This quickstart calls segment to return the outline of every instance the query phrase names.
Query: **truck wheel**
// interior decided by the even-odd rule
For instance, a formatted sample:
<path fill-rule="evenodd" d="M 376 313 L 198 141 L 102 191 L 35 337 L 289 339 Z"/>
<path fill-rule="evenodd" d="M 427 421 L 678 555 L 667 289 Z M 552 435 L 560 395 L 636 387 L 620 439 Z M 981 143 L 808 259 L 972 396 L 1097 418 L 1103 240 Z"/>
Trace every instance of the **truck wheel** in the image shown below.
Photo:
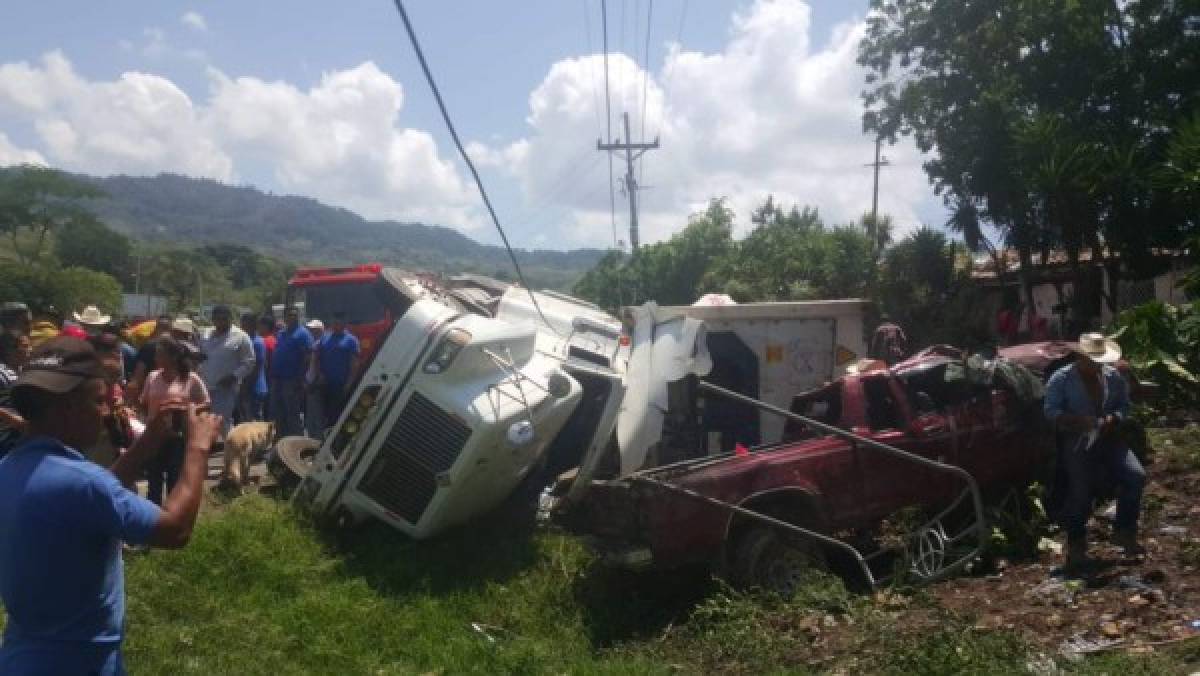
<path fill-rule="evenodd" d="M 320 441 L 300 436 L 293 436 L 280 439 L 270 453 L 267 463 L 267 470 L 277 482 L 283 495 L 289 495 L 311 471 L 313 460 L 320 448 Z"/>
<path fill-rule="evenodd" d="M 735 584 L 744 589 L 758 588 L 789 599 L 808 580 L 813 570 L 825 569 L 825 557 L 819 546 L 814 543 L 804 543 L 780 534 L 777 529 L 759 526 L 747 531 L 738 541 L 734 556 L 733 571 Z"/>

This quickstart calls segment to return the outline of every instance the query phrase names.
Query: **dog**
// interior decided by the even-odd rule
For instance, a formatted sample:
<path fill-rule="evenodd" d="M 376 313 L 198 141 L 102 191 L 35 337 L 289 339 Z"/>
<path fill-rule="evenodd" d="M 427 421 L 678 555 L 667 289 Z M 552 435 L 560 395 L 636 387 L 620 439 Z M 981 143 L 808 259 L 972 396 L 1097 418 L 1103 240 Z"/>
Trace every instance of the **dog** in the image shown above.
<path fill-rule="evenodd" d="M 224 471 L 221 484 L 240 489 L 249 481 L 249 465 L 268 451 L 275 438 L 275 424 L 271 422 L 246 422 L 233 427 L 224 441 Z"/>

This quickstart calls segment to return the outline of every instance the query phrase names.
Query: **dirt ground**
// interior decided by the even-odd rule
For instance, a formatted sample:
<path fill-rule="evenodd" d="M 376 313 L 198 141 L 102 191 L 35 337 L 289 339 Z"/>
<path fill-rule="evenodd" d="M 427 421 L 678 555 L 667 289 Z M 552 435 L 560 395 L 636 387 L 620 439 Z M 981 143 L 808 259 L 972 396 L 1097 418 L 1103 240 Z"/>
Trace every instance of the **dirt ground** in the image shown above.
<path fill-rule="evenodd" d="M 923 590 L 943 608 L 974 618 L 979 629 L 1009 629 L 1052 654 L 1117 648 L 1139 652 L 1200 636 L 1200 469 L 1193 460 L 1200 441 L 1200 427 L 1193 426 L 1181 431 L 1152 430 L 1151 438 L 1157 449 L 1149 468 L 1141 530 L 1147 553 L 1143 560 L 1124 560 L 1119 549 L 1107 544 L 1111 529 L 1111 512 L 1102 507 L 1092 519 L 1089 531 L 1090 555 L 1100 560 L 1098 567 L 1077 579 L 1065 579 L 1058 569 L 1065 537 L 1061 532 L 1046 533 L 1035 559 L 996 559 L 989 573 L 953 579 Z M 1175 444 L 1190 445 L 1181 455 Z"/>

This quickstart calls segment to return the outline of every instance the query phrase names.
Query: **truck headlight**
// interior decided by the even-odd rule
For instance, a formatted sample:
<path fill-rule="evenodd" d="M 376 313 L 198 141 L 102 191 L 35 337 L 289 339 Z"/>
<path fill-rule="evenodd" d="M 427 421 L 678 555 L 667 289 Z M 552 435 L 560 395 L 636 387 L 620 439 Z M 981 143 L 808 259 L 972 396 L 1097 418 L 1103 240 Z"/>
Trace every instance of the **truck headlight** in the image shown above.
<path fill-rule="evenodd" d="M 423 371 L 428 374 L 439 374 L 446 371 L 461 351 L 471 341 L 471 334 L 463 329 L 454 328 L 447 332 L 423 367 Z"/>
<path fill-rule="evenodd" d="M 344 450 L 362 428 L 364 422 L 377 403 L 379 393 L 381 389 L 381 385 L 370 385 L 365 387 L 354 403 L 349 413 L 337 430 L 331 449 L 335 458 L 339 458 Z"/>

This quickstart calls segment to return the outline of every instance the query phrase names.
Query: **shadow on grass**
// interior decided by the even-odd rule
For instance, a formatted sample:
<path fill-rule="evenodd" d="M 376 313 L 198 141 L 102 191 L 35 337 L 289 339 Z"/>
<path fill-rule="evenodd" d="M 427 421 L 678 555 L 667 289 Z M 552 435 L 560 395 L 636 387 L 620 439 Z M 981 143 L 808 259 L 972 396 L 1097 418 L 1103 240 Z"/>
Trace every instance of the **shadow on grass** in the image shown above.
<path fill-rule="evenodd" d="M 428 540 L 416 541 L 380 522 L 371 520 L 361 526 L 347 530 L 323 528 L 318 531 L 322 541 L 342 558 L 342 569 L 345 574 L 361 578 L 380 595 L 402 598 L 418 594 L 443 595 L 461 591 L 477 590 L 491 583 L 506 581 L 536 565 L 538 553 L 531 525 L 514 524 L 499 516 L 475 521 Z"/>
<path fill-rule="evenodd" d="M 665 571 L 632 572 L 613 568 L 594 562 L 575 579 L 573 594 L 582 611 L 584 628 L 593 647 L 597 649 L 607 648 L 621 642 L 659 637 L 672 625 L 684 622 L 693 609 L 720 586 L 704 566 Z"/>

